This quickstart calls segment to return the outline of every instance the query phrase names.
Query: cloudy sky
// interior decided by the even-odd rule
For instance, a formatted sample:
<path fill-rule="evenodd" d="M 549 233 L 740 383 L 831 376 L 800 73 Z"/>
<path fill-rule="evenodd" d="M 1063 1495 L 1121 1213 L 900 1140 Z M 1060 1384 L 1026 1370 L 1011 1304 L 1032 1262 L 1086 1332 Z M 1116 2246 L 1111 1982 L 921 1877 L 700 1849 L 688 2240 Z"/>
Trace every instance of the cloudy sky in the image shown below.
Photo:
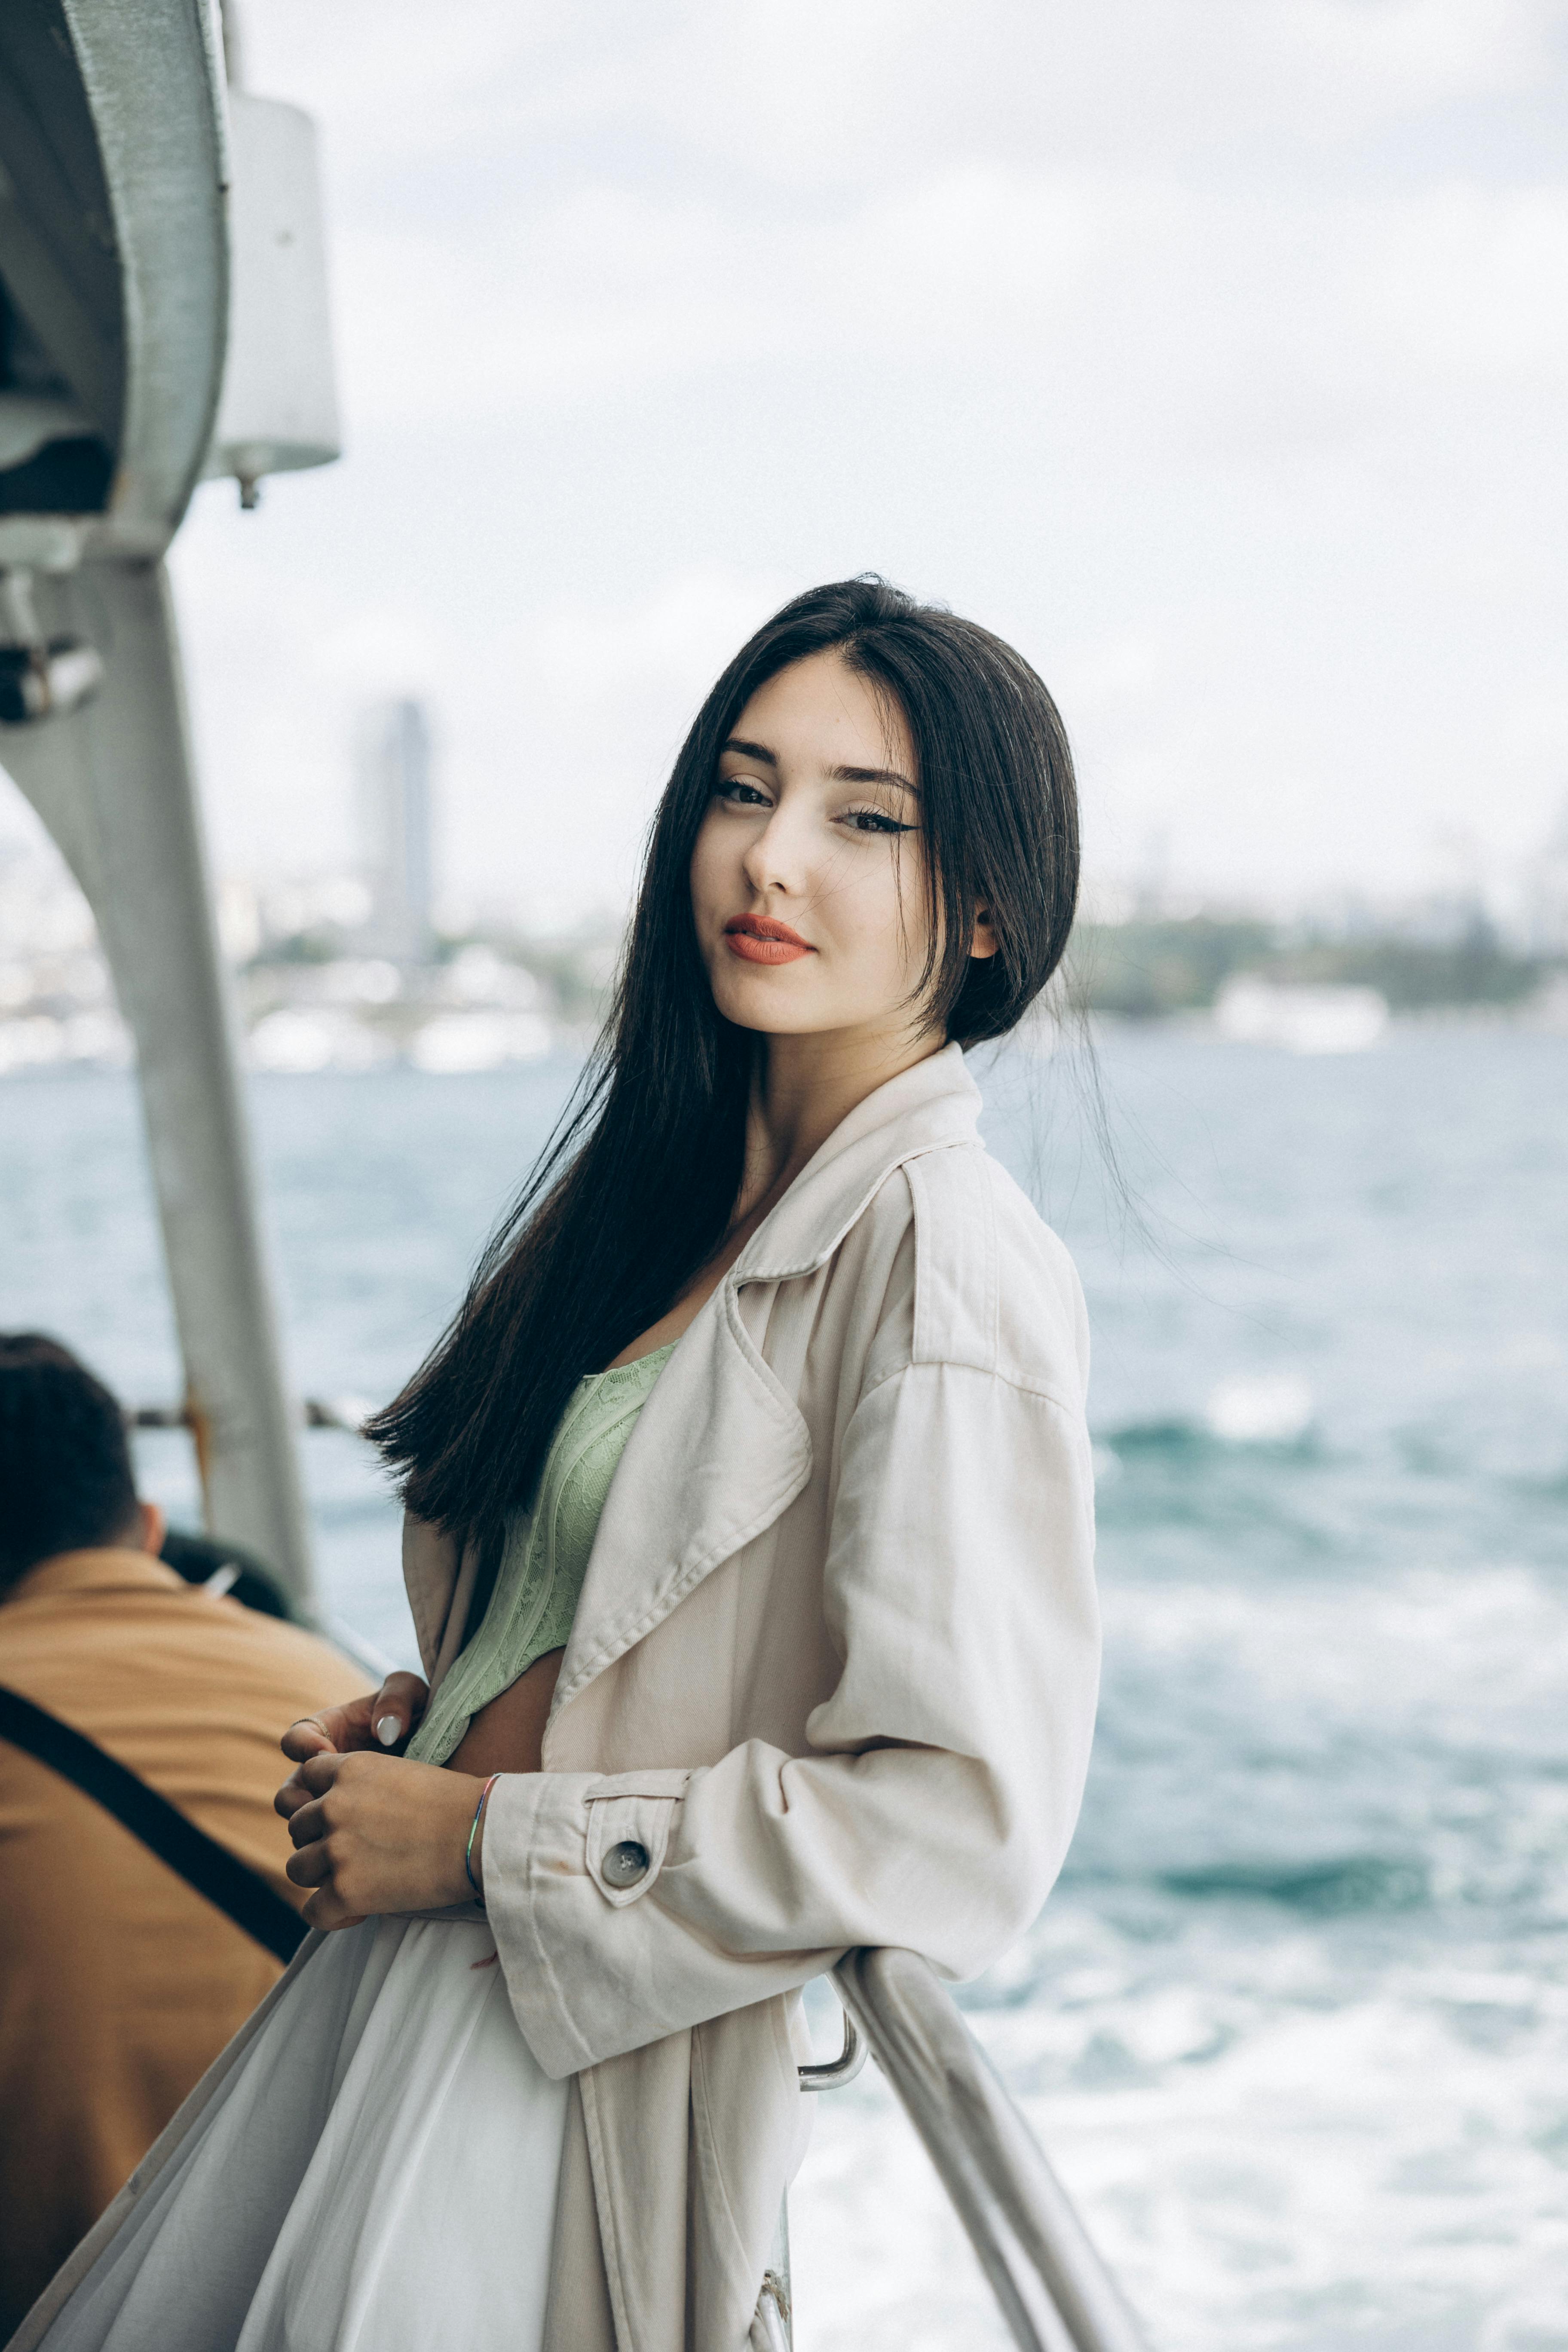
<path fill-rule="evenodd" d="M 228 871 L 281 872 L 352 855 L 349 747 L 356 706 L 389 688 L 427 697 L 439 739 L 443 876 L 455 897 L 513 900 L 543 924 L 623 898 L 653 794 L 694 706 L 735 643 L 789 592 L 870 567 L 1013 637 L 1052 684 L 1079 750 L 1095 871 L 1234 897 L 1425 890 L 1478 866 L 1502 890 L 1568 796 L 1568 7 L 1536 0 L 247 0 L 247 80 L 312 110 L 323 141 L 346 453 L 340 467 L 273 483 L 254 517 L 220 484 L 203 490 L 175 554 L 217 862 Z"/>

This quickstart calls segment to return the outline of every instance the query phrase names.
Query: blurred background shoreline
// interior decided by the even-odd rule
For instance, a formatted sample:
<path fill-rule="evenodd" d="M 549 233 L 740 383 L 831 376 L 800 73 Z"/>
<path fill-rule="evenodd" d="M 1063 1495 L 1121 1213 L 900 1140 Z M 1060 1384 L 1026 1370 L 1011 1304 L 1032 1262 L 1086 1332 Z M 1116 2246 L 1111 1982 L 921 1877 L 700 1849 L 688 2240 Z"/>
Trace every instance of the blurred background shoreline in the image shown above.
<path fill-rule="evenodd" d="M 417 786 L 362 757 L 359 800 L 364 854 L 357 864 L 265 884 L 231 875 L 219 886 L 218 914 L 247 1060 L 253 1069 L 294 1074 L 366 1071 L 403 1064 L 431 1074 L 470 1073 L 586 1049 L 607 1008 L 621 928 L 611 909 L 542 936 L 504 911 L 440 903 L 436 895 L 426 730 L 418 704 L 389 704 L 366 714 L 384 753 L 391 715 L 417 721 Z M 1568 1033 L 1568 806 L 1500 914 L 1473 885 L 1388 903 L 1353 896 L 1287 912 L 1204 900 L 1150 882 L 1137 891 L 1088 891 L 1057 1000 L 1105 1024 L 1182 1022 L 1234 1041 L 1331 1055 L 1368 1049 L 1393 1021 L 1460 1019 Z M 44 1069 L 127 1066 L 132 1052 L 86 904 L 42 834 L 0 845 L 0 1079 Z"/>

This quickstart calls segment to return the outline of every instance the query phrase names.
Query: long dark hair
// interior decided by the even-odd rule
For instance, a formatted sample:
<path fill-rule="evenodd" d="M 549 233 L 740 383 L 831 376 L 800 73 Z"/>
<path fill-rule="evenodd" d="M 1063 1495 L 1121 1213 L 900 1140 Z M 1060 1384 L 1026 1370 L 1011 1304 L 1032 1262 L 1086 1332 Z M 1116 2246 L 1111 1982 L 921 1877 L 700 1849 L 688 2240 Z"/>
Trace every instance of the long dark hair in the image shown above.
<path fill-rule="evenodd" d="M 903 712 L 916 753 L 932 904 L 931 942 L 921 986 L 931 1032 L 967 1045 L 1005 1034 L 1047 984 L 1068 941 L 1079 878 L 1079 818 L 1070 753 L 1059 716 L 1041 679 L 1010 646 L 975 625 L 869 576 L 813 589 L 791 601 L 736 655 L 706 699 L 682 747 L 654 820 L 641 887 L 608 1020 L 568 1108 L 480 1261 L 458 1314 L 404 1391 L 366 1426 L 400 1478 L 408 1508 L 460 1538 L 491 1538 L 510 1510 L 528 1501 L 571 1389 L 658 1319 L 717 1248 L 735 1213 L 754 1038 L 719 1016 L 696 939 L 689 886 L 693 846 L 717 779 L 721 750 L 751 697 L 773 676 L 803 657 L 832 648 Z M 997 954 L 972 960 L 968 948 L 982 908 L 995 929 Z"/>

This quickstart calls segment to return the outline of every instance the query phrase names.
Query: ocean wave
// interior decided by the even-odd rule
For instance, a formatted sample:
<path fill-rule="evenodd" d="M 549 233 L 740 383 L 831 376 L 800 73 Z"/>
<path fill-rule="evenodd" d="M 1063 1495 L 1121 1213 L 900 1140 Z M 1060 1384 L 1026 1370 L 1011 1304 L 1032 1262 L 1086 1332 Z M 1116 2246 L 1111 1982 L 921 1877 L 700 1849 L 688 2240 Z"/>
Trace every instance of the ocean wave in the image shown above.
<path fill-rule="evenodd" d="M 1282 1381 L 1222 1381 L 1199 1413 L 1160 1413 L 1148 1421 L 1127 1421 L 1112 1430 L 1096 1430 L 1096 1444 L 1118 1458 L 1133 1454 L 1202 1456 L 1255 1451 L 1305 1456 L 1317 1449 L 1317 1403 L 1304 1382 Z"/>
<path fill-rule="evenodd" d="M 1316 1916 L 1341 1916 L 1353 1912 L 1407 1910 L 1427 1902 L 1431 1891 L 1428 1867 L 1420 1858 L 1357 1854 L 1310 1863 L 1263 1860 L 1224 1862 L 1156 1874 L 1155 1883 L 1170 1893 L 1190 1899 L 1265 1901 Z"/>

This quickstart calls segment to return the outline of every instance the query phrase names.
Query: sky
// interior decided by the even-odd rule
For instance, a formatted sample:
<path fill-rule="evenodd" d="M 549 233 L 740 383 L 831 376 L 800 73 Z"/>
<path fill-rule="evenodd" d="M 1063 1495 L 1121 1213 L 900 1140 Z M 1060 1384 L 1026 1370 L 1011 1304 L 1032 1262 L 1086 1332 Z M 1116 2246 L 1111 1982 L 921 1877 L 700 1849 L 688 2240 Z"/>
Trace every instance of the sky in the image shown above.
<path fill-rule="evenodd" d="M 345 455 L 332 468 L 272 480 L 252 516 L 223 483 L 201 490 L 174 554 L 216 865 L 260 877 L 352 859 L 351 746 L 357 708 L 387 691 L 426 698 L 438 745 L 439 868 L 449 902 L 510 907 L 544 929 L 624 905 L 657 791 L 702 693 L 742 637 L 790 593 L 867 568 L 984 621 L 1019 646 L 1057 694 L 1079 757 L 1089 869 L 1099 882 L 1284 906 L 1343 893 L 1399 898 L 1475 879 L 1506 898 L 1568 796 L 1568 6 L 1531 0 L 665 0 L 560 6 L 487 0 L 245 0 L 247 83 L 310 109 L 321 135 Z"/>

